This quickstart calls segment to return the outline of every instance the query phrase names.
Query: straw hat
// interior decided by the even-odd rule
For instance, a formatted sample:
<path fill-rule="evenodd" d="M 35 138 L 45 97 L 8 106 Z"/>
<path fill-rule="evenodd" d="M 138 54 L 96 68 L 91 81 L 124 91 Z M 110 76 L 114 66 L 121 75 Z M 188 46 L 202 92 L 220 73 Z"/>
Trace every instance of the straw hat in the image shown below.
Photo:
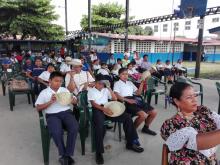
<path fill-rule="evenodd" d="M 146 71 L 142 73 L 141 77 L 141 81 L 142 81 L 151 77 L 151 73 L 148 71 Z"/>
<path fill-rule="evenodd" d="M 61 92 L 59 93 L 58 93 L 55 95 L 58 103 L 60 103 L 62 105 L 67 105 L 71 103 L 72 99 L 72 97 L 73 97 L 71 93 L 67 92 Z"/>
<path fill-rule="evenodd" d="M 68 65 L 70 61 L 71 63 L 72 59 L 72 58 L 68 56 L 66 58 L 65 56 L 65 61 Z"/>
<path fill-rule="evenodd" d="M 80 59 L 72 59 L 71 62 L 69 62 L 70 65 L 77 66 L 82 66 L 82 63 Z"/>
<path fill-rule="evenodd" d="M 110 116 L 106 114 L 107 116 L 112 117 L 117 117 L 124 113 L 125 109 L 125 105 L 123 103 L 116 101 L 111 101 L 107 103 L 103 106 L 106 108 L 109 108 L 113 113 L 114 114 Z"/>

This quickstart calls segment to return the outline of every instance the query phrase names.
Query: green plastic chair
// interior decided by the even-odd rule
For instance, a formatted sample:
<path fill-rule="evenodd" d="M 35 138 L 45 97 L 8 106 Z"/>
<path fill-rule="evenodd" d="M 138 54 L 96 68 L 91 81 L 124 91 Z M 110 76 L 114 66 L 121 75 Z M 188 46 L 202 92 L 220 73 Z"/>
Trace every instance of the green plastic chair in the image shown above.
<path fill-rule="evenodd" d="M 167 101 L 166 97 L 167 91 L 167 87 L 166 83 L 157 78 L 152 76 L 152 77 L 149 78 L 147 82 L 147 90 L 144 94 L 144 100 L 147 100 L 147 103 L 150 104 L 151 104 L 151 100 L 153 95 L 155 96 L 155 104 L 159 103 L 158 102 L 158 96 L 161 95 L 165 95 L 165 108 L 167 108 Z M 156 85 L 157 84 L 159 85 Z"/>
<path fill-rule="evenodd" d="M 200 83 L 194 81 L 189 78 L 185 77 L 178 77 L 177 82 L 184 82 L 189 83 L 193 85 L 194 83 L 194 85 L 198 85 L 199 86 L 199 90 L 195 92 L 199 94 L 197 95 L 199 95 L 201 99 L 200 98 L 201 102 L 201 105 L 203 105 L 203 85 Z"/>
<path fill-rule="evenodd" d="M 219 101 L 218 110 L 218 114 L 220 114 L 220 83 L 218 82 L 216 82 L 216 85 L 219 97 Z"/>

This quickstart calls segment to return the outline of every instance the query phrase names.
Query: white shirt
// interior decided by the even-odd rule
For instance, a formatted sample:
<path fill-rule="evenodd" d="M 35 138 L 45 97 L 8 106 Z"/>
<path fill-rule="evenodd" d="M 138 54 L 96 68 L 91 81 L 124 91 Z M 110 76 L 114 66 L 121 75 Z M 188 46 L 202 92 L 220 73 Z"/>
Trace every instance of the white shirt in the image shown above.
<path fill-rule="evenodd" d="M 55 60 L 60 63 L 64 60 L 63 59 L 62 57 L 55 57 Z"/>
<path fill-rule="evenodd" d="M 91 54 L 90 56 L 92 63 L 93 61 L 98 59 L 97 55 L 95 55 Z"/>
<path fill-rule="evenodd" d="M 122 82 L 124 81 L 121 80 L 117 81 L 114 85 L 114 92 L 117 92 L 120 96 L 124 97 L 129 96 L 133 96 L 133 94 L 137 91 L 137 87 L 130 81 Z"/>
<path fill-rule="evenodd" d="M 119 75 L 118 74 L 119 69 L 115 70 L 112 70 L 111 73 L 115 75 Z"/>
<path fill-rule="evenodd" d="M 109 72 L 105 69 L 102 68 L 98 70 L 97 74 L 105 75 L 109 75 Z"/>
<path fill-rule="evenodd" d="M 48 82 L 49 80 L 50 75 L 51 73 L 47 71 L 45 71 L 41 73 L 38 77 L 42 79 L 43 80 Z"/>
<path fill-rule="evenodd" d="M 93 65 L 93 70 L 97 70 L 101 68 L 101 66 L 99 65 Z"/>
<path fill-rule="evenodd" d="M 50 101 L 53 94 L 64 92 L 69 92 L 69 90 L 63 87 L 60 87 L 57 92 L 54 91 L 49 87 L 47 88 L 42 91 L 41 92 L 38 97 L 35 103 L 35 106 L 39 105 L 44 104 Z M 56 102 L 52 104 L 48 107 L 48 108 L 44 110 L 47 114 L 57 113 L 71 109 L 69 105 L 61 105 L 60 103 Z"/>
<path fill-rule="evenodd" d="M 125 52 L 124 55 L 125 56 L 130 57 L 130 53 L 129 52 Z"/>
<path fill-rule="evenodd" d="M 164 67 L 163 64 L 157 64 L 156 67 L 158 70 L 162 69 Z"/>
<path fill-rule="evenodd" d="M 70 65 L 67 65 L 67 64 L 63 62 L 60 67 L 60 71 L 64 73 L 71 71 Z"/>
<path fill-rule="evenodd" d="M 178 63 L 176 64 L 175 65 L 175 66 L 177 69 L 185 71 L 184 67 L 183 69 L 182 66 L 183 68 L 182 64 Z"/>
<path fill-rule="evenodd" d="M 106 88 L 104 88 L 100 91 L 94 87 L 92 89 L 91 87 L 88 91 L 88 100 L 90 101 L 94 101 L 96 104 L 101 105 L 101 104 L 103 105 L 107 103 L 109 101 L 107 100 L 112 98 L 111 95 L 110 91 Z"/>
<path fill-rule="evenodd" d="M 136 64 L 139 68 L 141 66 L 142 60 L 143 59 L 135 59 Z"/>
<path fill-rule="evenodd" d="M 83 86 L 84 88 L 84 83 L 90 82 L 89 83 L 96 81 L 94 79 L 89 72 L 83 71 L 82 71 L 79 73 L 74 75 L 72 82 L 73 81 L 74 81 L 76 85 L 76 89 L 74 90 L 74 94 L 76 94 L 77 95 L 81 90 L 82 92 Z M 67 87 L 69 85 L 70 81 L 70 74 L 67 74 L 65 78 L 65 86 Z"/>
<path fill-rule="evenodd" d="M 132 75 L 133 74 L 137 74 L 138 73 L 136 69 L 134 68 L 130 69 L 128 69 L 128 74 Z"/>
<path fill-rule="evenodd" d="M 148 70 L 150 70 L 152 66 L 152 64 L 151 63 L 147 61 L 146 63 L 146 61 L 142 61 L 141 66 L 141 68 Z"/>
<path fill-rule="evenodd" d="M 171 64 L 167 65 L 165 63 L 165 68 L 170 69 L 172 68 L 172 65 Z"/>

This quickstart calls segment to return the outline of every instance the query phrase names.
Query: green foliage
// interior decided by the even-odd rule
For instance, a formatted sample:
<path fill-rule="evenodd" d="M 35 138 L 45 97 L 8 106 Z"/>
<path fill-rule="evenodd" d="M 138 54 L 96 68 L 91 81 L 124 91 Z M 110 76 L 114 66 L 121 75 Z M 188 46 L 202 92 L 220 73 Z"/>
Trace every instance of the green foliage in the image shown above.
<path fill-rule="evenodd" d="M 98 5 L 93 5 L 92 8 L 92 26 L 95 27 L 110 25 L 114 24 L 123 23 L 123 21 L 121 18 L 121 16 L 125 13 L 125 9 L 120 5 L 117 3 L 109 3 L 105 4 L 101 3 Z M 81 26 L 83 29 L 87 29 L 88 27 L 88 16 L 84 14 L 81 20 Z"/>
<path fill-rule="evenodd" d="M 58 19 L 58 15 L 55 14 L 54 10 L 54 6 L 51 5 L 51 0 L 0 0 L 1 5 L 0 8 L 0 34 L 4 34 L 6 36 L 10 36 L 10 35 L 14 36 L 14 39 L 16 39 L 16 35 L 22 35 L 21 39 L 25 39 L 31 37 L 35 37 L 38 39 L 46 40 L 50 40 L 63 39 L 64 35 L 63 27 L 52 23 L 52 21 L 54 21 Z"/>
<path fill-rule="evenodd" d="M 125 22 L 124 17 L 125 19 L 125 8 L 117 3 L 108 3 L 104 4 L 100 3 L 102 4 L 92 6 L 92 27 L 97 27 L 110 25 L 123 23 Z M 153 35 L 153 30 L 149 27 L 145 27 L 148 29 L 144 29 L 140 26 L 132 26 L 128 28 L 128 33 L 134 35 Z M 83 15 L 83 17 L 81 20 L 81 27 L 84 29 L 88 29 L 88 17 L 87 15 Z M 118 33 L 120 34 L 125 33 L 125 29 L 123 28 L 118 28 L 113 31 L 113 33 Z M 129 20 L 131 20 L 135 18 L 136 17 L 133 16 L 129 17 Z"/>

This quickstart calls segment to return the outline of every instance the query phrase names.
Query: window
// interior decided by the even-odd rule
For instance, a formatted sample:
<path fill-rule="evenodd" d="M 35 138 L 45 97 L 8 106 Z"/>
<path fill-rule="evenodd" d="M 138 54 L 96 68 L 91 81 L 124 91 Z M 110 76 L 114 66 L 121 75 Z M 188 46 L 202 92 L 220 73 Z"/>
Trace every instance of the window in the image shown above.
<path fill-rule="evenodd" d="M 181 45 L 181 43 L 179 42 L 175 42 L 175 46 L 174 44 L 173 46 L 173 41 L 170 47 L 170 52 L 173 52 L 173 47 L 174 45 L 174 52 L 178 53 L 176 52 L 182 52 L 183 51 Z"/>
<path fill-rule="evenodd" d="M 191 25 L 191 21 L 187 21 L 186 20 L 185 25 Z"/>
<path fill-rule="evenodd" d="M 137 41 L 136 44 L 136 51 L 142 53 L 149 52 L 147 53 L 151 52 L 151 42 L 149 41 Z"/>
<path fill-rule="evenodd" d="M 155 45 L 155 53 L 167 53 L 168 51 L 168 42 L 166 42 L 160 41 L 162 42 L 156 42 Z"/>
<path fill-rule="evenodd" d="M 174 31 L 178 31 L 179 29 L 179 23 L 177 22 L 174 23 L 174 28 L 173 29 Z"/>
<path fill-rule="evenodd" d="M 217 18 L 212 18 L 212 22 L 215 23 L 219 22 L 219 17 L 215 17 Z"/>
<path fill-rule="evenodd" d="M 158 32 L 158 25 L 154 25 L 154 32 Z"/>
<path fill-rule="evenodd" d="M 180 23 L 176 22 L 174 24 L 174 28 L 176 25 L 176 27 L 180 25 L 178 24 Z"/>
<path fill-rule="evenodd" d="M 190 30 L 192 28 L 189 26 L 185 26 L 185 30 Z"/>
<path fill-rule="evenodd" d="M 124 40 L 114 40 L 114 53 L 124 53 L 125 47 L 124 48 L 125 42 Z M 132 43 L 130 42 L 128 42 L 128 48 L 131 53 L 132 50 Z"/>
<path fill-rule="evenodd" d="M 168 24 L 163 24 L 163 32 L 167 32 L 168 30 Z"/>

